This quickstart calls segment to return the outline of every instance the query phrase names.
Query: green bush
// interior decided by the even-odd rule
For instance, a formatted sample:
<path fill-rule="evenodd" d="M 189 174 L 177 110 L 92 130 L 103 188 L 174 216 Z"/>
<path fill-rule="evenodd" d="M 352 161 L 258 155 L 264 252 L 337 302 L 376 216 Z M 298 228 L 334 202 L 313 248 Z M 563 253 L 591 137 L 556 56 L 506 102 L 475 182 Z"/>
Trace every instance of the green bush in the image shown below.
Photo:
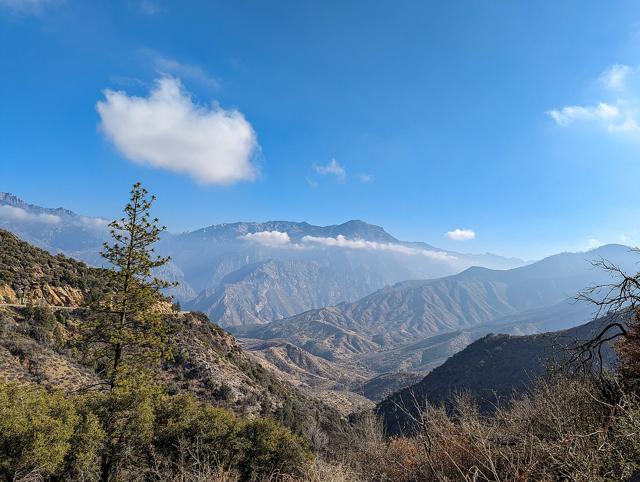
<path fill-rule="evenodd" d="M 110 391 L 100 391 L 69 397 L 58 391 L 49 391 L 38 386 L 0 383 L 0 479 L 12 480 L 31 475 L 46 480 L 102 480 L 125 481 L 158 479 L 171 480 L 205 467 L 210 473 L 233 472 L 243 481 L 262 480 L 274 474 L 300 474 L 311 458 L 311 453 L 305 441 L 270 419 L 243 420 L 226 410 L 200 403 L 190 395 L 168 395 L 156 386 L 139 380 Z"/>
<path fill-rule="evenodd" d="M 0 384 L 0 475 L 8 480 L 30 473 L 37 473 L 43 476 L 50 476 L 60 472 L 64 465 L 65 460 L 72 447 L 74 432 L 80 420 L 73 403 L 60 392 L 48 392 L 42 388 L 21 386 L 10 384 Z"/>
<path fill-rule="evenodd" d="M 293 434 L 273 420 L 267 419 L 258 419 L 244 423 L 238 438 L 244 443 L 243 457 L 239 465 L 239 469 L 242 479 L 254 481 L 263 480 L 275 474 L 295 474 L 312 458 L 310 449 L 302 438 Z"/>
<path fill-rule="evenodd" d="M 222 466 L 231 466 L 236 464 L 240 461 L 239 453 L 242 448 L 239 442 L 239 432 L 240 420 L 229 411 L 201 404 L 190 395 L 178 395 L 171 397 L 166 397 L 158 407 L 155 434 L 155 449 L 166 459 L 171 461 L 182 454 L 175 450 L 179 447 L 188 448 L 197 446 L 200 453 L 206 456 L 208 460 Z"/>

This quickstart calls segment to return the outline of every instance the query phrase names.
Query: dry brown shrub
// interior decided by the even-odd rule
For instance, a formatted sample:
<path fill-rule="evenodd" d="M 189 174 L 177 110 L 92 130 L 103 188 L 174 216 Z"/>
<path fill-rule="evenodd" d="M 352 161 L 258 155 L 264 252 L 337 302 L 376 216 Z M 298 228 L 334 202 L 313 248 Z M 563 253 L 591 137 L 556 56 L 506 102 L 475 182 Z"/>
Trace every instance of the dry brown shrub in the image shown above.
<path fill-rule="evenodd" d="M 528 395 L 517 397 L 507 407 L 499 408 L 491 416 L 480 413 L 475 402 L 468 396 L 457 397 L 453 411 L 427 405 L 423 413 L 422 430 L 418 437 L 385 440 L 376 421 L 365 420 L 357 430 L 345 459 L 346 464 L 362 481 L 399 482 L 437 481 L 447 482 L 466 481 L 583 481 L 628 480 L 640 467 L 640 404 L 636 396 L 619 390 L 615 383 L 604 384 L 590 380 L 561 378 L 550 382 L 538 381 Z"/>

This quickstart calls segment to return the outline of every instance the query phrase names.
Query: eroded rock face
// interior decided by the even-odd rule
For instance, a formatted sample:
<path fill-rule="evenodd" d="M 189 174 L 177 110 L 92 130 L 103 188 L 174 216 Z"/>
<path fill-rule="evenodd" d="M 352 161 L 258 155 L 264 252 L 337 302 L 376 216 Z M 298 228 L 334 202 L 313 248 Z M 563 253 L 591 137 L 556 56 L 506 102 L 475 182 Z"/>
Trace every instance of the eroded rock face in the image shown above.
<path fill-rule="evenodd" d="M 79 288 L 63 287 L 53 287 L 47 284 L 46 284 L 38 289 L 34 290 L 33 296 L 38 297 L 32 301 L 43 301 L 50 305 L 59 306 L 79 306 L 84 303 L 85 295 Z"/>
<path fill-rule="evenodd" d="M 53 306 L 78 307 L 82 305 L 85 299 L 85 293 L 80 289 L 67 286 L 52 286 L 46 283 L 42 285 L 30 288 L 27 292 L 22 293 L 18 293 L 8 285 L 0 285 L 0 303 L 9 304 L 45 304 Z"/>
<path fill-rule="evenodd" d="M 12 304 L 17 303 L 17 296 L 15 292 L 9 285 L 5 284 L 0 284 L 0 303 Z"/>

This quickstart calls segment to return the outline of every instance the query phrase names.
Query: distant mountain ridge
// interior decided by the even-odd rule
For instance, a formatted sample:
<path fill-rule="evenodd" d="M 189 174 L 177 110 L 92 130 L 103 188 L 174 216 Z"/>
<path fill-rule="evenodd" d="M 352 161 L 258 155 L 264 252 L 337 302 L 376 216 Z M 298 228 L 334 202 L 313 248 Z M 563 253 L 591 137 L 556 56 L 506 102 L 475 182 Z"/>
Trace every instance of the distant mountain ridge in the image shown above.
<path fill-rule="evenodd" d="M 62 252 L 89 263 L 94 264 L 98 258 L 98 249 L 108 234 L 106 219 L 82 216 L 62 207 L 54 208 L 45 208 L 28 203 L 10 193 L 0 192 L 0 227 L 12 232 L 28 242 L 56 254 Z"/>
<path fill-rule="evenodd" d="M 555 255 L 530 265 L 503 271 L 473 267 L 459 274 L 433 280 L 405 281 L 379 290 L 356 301 L 312 310 L 262 326 L 233 327 L 232 331 L 238 336 L 251 339 L 282 340 L 293 344 L 313 354 L 334 362 L 356 363 L 379 374 L 392 371 L 428 372 L 475 340 L 491 332 L 525 334 L 569 328 L 593 318 L 593 306 L 570 301 L 582 288 L 611 281 L 606 273 L 593 268 L 589 261 L 603 257 L 627 270 L 634 270 L 638 255 L 621 245 L 607 245 L 587 253 L 567 253 Z"/>
<path fill-rule="evenodd" d="M 165 233 L 157 247 L 159 253 L 171 256 L 172 260 L 158 274 L 170 281 L 179 281 L 179 286 L 170 292 L 184 307 L 205 312 L 217 323 L 226 326 L 266 323 L 315 308 L 358 299 L 382 287 L 405 279 L 434 278 L 456 273 L 474 264 L 500 267 L 520 265 L 523 261 L 491 255 L 470 255 L 445 251 L 424 243 L 409 243 L 400 241 L 381 228 L 357 219 L 340 224 L 323 226 L 291 221 L 243 222 L 213 225 L 190 232 L 178 234 Z M 14 195 L 3 192 L 0 196 L 0 227 L 15 233 L 24 240 L 55 253 L 61 252 L 96 266 L 104 264 L 99 254 L 102 243 L 108 237 L 107 220 L 86 217 L 61 208 L 49 209 L 26 203 Z"/>
<path fill-rule="evenodd" d="M 310 224 L 306 222 L 284 221 L 246 222 L 225 223 L 210 226 L 193 231 L 189 234 L 196 235 L 201 234 L 209 236 L 213 233 L 214 239 L 232 241 L 243 235 L 264 232 L 274 231 L 287 233 L 292 240 L 299 241 L 305 236 L 328 237 L 334 237 L 342 235 L 351 239 L 363 239 L 385 243 L 397 243 L 401 242 L 389 234 L 382 227 L 370 224 L 360 220 L 351 220 L 338 225 L 320 226 Z M 425 245 L 433 249 L 433 247 Z"/>

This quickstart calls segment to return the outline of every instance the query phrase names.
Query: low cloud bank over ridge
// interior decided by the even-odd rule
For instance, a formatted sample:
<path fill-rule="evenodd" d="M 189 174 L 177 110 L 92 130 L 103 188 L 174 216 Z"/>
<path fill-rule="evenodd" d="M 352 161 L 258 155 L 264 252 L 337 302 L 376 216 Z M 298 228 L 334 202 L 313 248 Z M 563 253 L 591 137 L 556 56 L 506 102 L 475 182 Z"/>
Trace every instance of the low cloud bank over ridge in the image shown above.
<path fill-rule="evenodd" d="M 19 207 L 3 205 L 0 208 L 0 220 L 22 221 L 47 224 L 58 224 L 61 222 L 61 218 L 53 214 L 43 213 L 33 213 Z"/>
<path fill-rule="evenodd" d="M 260 231 L 262 232 L 251 233 L 241 236 L 241 239 L 273 248 L 307 249 L 323 247 L 383 251 L 408 255 L 421 255 L 439 261 L 449 261 L 457 258 L 444 251 L 438 251 L 412 247 L 401 244 L 393 243 L 383 243 L 359 239 L 349 239 L 342 235 L 331 237 L 304 236 L 299 243 L 293 243 L 287 232 L 271 231 Z"/>

